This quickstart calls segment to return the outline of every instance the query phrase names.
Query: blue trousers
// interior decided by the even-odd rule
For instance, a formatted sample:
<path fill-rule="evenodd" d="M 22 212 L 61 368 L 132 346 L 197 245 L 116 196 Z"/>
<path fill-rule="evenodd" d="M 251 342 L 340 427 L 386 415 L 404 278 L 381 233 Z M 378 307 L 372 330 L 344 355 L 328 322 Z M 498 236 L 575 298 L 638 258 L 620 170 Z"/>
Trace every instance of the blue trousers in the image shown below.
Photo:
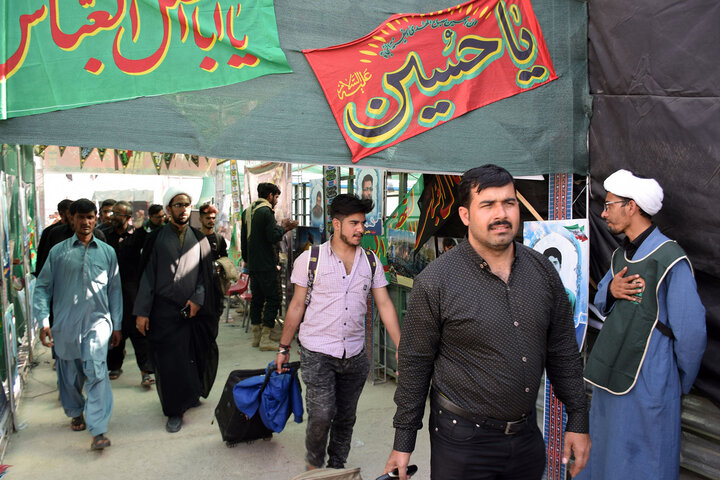
<path fill-rule="evenodd" d="M 113 399 L 106 361 L 107 351 L 107 341 L 97 341 L 92 333 L 89 338 L 84 341 L 81 350 L 82 358 L 69 360 L 57 358 L 56 365 L 60 398 L 65 414 L 69 417 L 76 417 L 84 412 L 87 426 L 89 431 L 93 436 L 107 433 L 113 405 Z"/>

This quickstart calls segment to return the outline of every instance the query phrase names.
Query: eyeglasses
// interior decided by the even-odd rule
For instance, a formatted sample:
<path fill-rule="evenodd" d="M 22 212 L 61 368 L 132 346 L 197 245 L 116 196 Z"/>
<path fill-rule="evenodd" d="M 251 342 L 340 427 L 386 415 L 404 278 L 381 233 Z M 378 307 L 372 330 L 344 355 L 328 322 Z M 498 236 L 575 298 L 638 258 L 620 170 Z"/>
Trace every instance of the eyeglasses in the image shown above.
<path fill-rule="evenodd" d="M 171 207 L 176 208 L 183 208 L 185 209 L 187 208 L 192 204 L 188 203 L 178 203 L 172 204 Z"/>
<path fill-rule="evenodd" d="M 109 212 L 108 215 L 112 217 L 129 217 L 132 215 L 117 213 L 113 212 Z"/>
<path fill-rule="evenodd" d="M 618 201 L 604 202 L 604 211 L 607 211 L 610 205 L 620 203 L 624 204 L 621 206 L 623 206 L 627 205 L 628 201 L 629 200 L 620 200 Z"/>

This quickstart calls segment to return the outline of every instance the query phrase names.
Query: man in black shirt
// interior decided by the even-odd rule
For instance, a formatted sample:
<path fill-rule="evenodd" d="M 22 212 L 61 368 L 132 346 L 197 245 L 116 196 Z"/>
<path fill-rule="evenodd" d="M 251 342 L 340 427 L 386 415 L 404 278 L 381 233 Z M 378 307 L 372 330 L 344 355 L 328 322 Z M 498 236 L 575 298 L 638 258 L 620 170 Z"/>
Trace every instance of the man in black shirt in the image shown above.
<path fill-rule="evenodd" d="M 97 228 L 101 230 L 103 233 L 107 233 L 113 229 L 112 218 L 112 210 L 117 200 L 111 199 L 105 199 L 101 204 L 100 208 Z"/>
<path fill-rule="evenodd" d="M 124 201 L 118 201 L 112 207 L 110 218 L 112 229 L 106 232 L 107 243 L 113 247 L 116 253 L 122 286 L 123 306 L 122 331 L 123 336 L 119 345 L 108 350 L 108 358 L 107 362 L 110 378 L 115 380 L 120 376 L 124 359 L 125 339 L 129 337 L 133 345 L 138 366 L 141 372 L 141 385 L 147 389 L 155 382 L 152 376 L 153 370 L 148 355 L 148 345 L 147 338 L 139 333 L 136 328 L 136 319 L 132 312 L 139 285 L 141 252 L 146 238 L 146 233 L 143 228 L 130 225 L 129 221 L 133 214 L 131 203 Z"/>
<path fill-rule="evenodd" d="M 146 232 L 151 232 L 164 225 L 167 217 L 162 205 L 156 204 L 151 204 L 148 210 L 148 218 L 143 225 Z"/>
<path fill-rule="evenodd" d="M 396 430 L 393 450 L 385 468 L 386 472 L 398 467 L 403 479 L 422 421 L 426 398 L 432 381 L 429 425 L 431 445 L 431 476 L 435 479 L 541 479 L 545 464 L 544 443 L 536 421 L 535 402 L 544 368 L 558 396 L 565 404 L 568 416 L 563 462 L 567 462 L 573 452 L 576 459 L 569 472 L 574 476 L 584 467 L 590 447 L 587 405 L 570 304 L 556 270 L 543 255 L 514 241 L 519 228 L 519 207 L 512 176 L 503 168 L 492 164 L 466 171 L 459 187 L 459 216 L 468 229 L 468 238 L 433 262 L 416 278 L 403 324 L 399 352 L 399 375 L 395 401 L 397 409 L 393 424 Z"/>
<path fill-rule="evenodd" d="M 46 260 L 50 250 L 55 245 L 50 243 L 51 232 L 57 228 L 61 228 L 68 224 L 70 215 L 69 210 L 70 206 L 73 202 L 67 198 L 58 203 L 57 207 L 60 217 L 60 221 L 46 227 L 42 232 L 37 250 L 36 265 L 36 269 L 33 275 L 37 277 L 39 274 Z"/>
<path fill-rule="evenodd" d="M 215 231 L 215 225 L 218 212 L 216 207 L 208 203 L 205 203 L 199 209 L 199 214 L 201 226 L 200 230 L 205 234 L 210 244 L 213 255 L 213 260 L 216 261 L 219 257 L 228 256 L 227 251 L 227 243 L 225 239 Z"/>
<path fill-rule="evenodd" d="M 212 253 L 213 267 L 212 277 L 215 290 L 215 298 L 217 302 L 217 310 L 221 313 L 223 308 L 226 289 L 223 288 L 221 278 L 221 268 L 216 261 L 220 258 L 228 256 L 226 239 L 215 231 L 216 218 L 218 213 L 217 207 L 207 203 L 199 207 L 199 214 L 201 226 L 200 230 L 207 238 Z"/>
<path fill-rule="evenodd" d="M 77 209 L 74 201 L 70 205 L 68 210 L 69 214 L 67 223 L 54 229 L 48 233 L 48 253 L 51 248 L 57 244 L 73 236 L 75 232 L 74 227 L 74 219 Z M 93 232 L 93 237 L 106 243 L 106 237 L 103 231 L 96 226 Z M 39 276 L 43 265 L 38 261 L 36 264 L 36 271 Z"/>

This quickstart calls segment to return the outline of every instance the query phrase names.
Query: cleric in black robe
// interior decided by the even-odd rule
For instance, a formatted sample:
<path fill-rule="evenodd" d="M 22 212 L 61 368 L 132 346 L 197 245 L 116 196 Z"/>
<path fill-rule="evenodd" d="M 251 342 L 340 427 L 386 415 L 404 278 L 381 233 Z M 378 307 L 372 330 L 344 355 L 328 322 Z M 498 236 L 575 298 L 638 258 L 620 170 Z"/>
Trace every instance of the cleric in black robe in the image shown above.
<path fill-rule="evenodd" d="M 168 418 L 166 430 L 172 433 L 180 430 L 184 411 L 198 405 L 200 396 L 207 397 L 214 381 L 218 362 L 218 349 L 215 341 L 218 331 L 218 307 L 221 303 L 212 287 L 212 256 L 209 244 L 203 233 L 188 226 L 191 207 L 191 197 L 176 187 L 171 187 L 164 196 L 164 204 L 171 222 L 148 235 L 143 251 L 143 271 L 134 309 L 138 330 L 148 337 L 151 360 L 155 369 L 157 389 L 164 413 Z"/>

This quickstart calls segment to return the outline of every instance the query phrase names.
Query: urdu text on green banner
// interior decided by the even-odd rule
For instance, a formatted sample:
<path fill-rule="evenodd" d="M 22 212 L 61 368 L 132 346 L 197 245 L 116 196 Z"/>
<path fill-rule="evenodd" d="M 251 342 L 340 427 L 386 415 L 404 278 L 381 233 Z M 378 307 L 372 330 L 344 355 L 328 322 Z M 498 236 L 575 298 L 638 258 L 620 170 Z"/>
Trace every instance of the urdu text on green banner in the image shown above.
<path fill-rule="evenodd" d="M 7 0 L 3 0 L 0 21 L 3 30 L 0 43 L 0 119 L 42 113 L 94 104 L 229 85 L 268 74 L 292 72 L 279 44 L 273 0 L 249 0 L 245 2 L 226 0 Z"/>

